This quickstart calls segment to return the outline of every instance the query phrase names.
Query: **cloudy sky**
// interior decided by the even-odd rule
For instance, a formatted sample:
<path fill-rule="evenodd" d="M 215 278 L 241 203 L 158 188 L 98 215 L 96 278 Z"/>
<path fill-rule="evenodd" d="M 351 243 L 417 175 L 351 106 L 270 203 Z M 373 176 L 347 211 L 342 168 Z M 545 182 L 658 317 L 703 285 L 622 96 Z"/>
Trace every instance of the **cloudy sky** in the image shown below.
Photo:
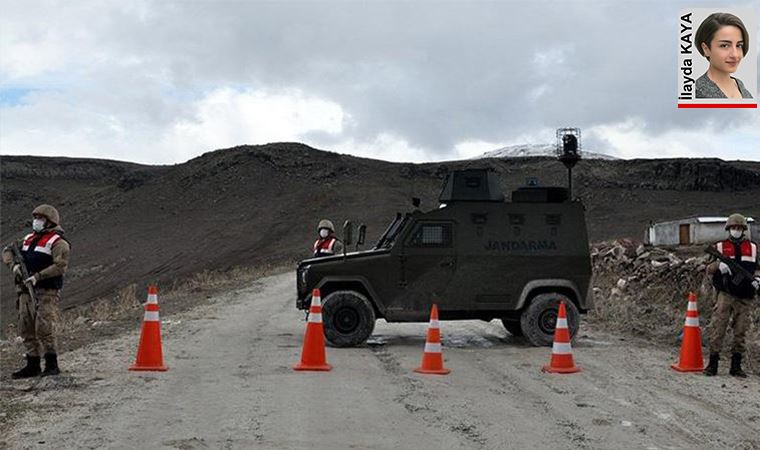
<path fill-rule="evenodd" d="M 586 149 L 622 157 L 714 157 L 760 161 L 760 110 L 678 110 L 675 105 L 678 14 L 683 6 L 698 6 L 701 2 L 583 1 L 542 2 L 472 1 L 171 1 L 64 1 L 48 2 L 0 0 L 0 154 L 57 155 L 116 159 L 156 164 L 177 163 L 217 148 L 282 141 L 299 141 L 321 149 L 396 161 L 426 161 L 466 158 L 507 145 L 553 142 L 555 127 L 581 126 Z M 750 52 L 758 52 L 758 28 L 751 33 Z M 760 12 L 760 1 L 731 3 Z"/>

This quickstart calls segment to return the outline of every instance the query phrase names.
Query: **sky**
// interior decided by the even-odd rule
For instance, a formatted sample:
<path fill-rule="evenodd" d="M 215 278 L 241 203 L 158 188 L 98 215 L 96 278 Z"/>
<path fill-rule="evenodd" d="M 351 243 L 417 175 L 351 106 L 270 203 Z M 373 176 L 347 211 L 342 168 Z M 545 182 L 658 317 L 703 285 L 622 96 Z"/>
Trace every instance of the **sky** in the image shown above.
<path fill-rule="evenodd" d="M 557 127 L 581 127 L 583 148 L 623 158 L 712 157 L 760 161 L 760 110 L 678 110 L 675 105 L 679 10 L 684 7 L 703 6 L 700 1 L 523 1 L 274 1 L 120 0 L 39 2 L 0 0 L 0 154 L 107 158 L 151 164 L 177 164 L 215 149 L 280 141 L 301 142 L 319 149 L 385 160 L 421 162 L 469 158 L 507 145 L 552 143 Z M 757 52 L 760 29 L 750 30 L 750 52 Z M 760 0 L 730 4 L 760 12 Z"/>

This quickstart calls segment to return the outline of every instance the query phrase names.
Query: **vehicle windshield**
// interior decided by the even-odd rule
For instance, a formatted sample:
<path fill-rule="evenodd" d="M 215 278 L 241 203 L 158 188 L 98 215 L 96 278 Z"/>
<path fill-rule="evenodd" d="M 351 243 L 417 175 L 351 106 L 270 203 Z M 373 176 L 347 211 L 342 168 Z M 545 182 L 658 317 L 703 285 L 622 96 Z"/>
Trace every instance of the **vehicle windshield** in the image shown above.
<path fill-rule="evenodd" d="M 374 248 L 375 249 L 388 248 L 392 247 L 396 239 L 407 222 L 409 217 L 408 215 L 402 217 L 399 213 L 386 230 L 385 232 L 378 241 Z"/>

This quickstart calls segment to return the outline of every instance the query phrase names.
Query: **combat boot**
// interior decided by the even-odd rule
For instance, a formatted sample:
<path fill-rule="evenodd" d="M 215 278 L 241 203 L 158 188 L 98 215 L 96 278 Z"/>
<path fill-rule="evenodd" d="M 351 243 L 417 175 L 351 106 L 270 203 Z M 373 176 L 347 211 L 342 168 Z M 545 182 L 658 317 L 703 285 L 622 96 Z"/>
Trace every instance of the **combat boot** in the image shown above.
<path fill-rule="evenodd" d="M 719 357 L 719 353 L 710 353 L 709 358 L 709 363 L 703 371 L 703 374 L 707 376 L 715 376 L 718 371 Z"/>
<path fill-rule="evenodd" d="M 742 355 L 741 353 L 733 353 L 731 360 L 731 365 L 729 373 L 733 376 L 742 378 L 746 378 L 747 374 L 743 371 L 741 367 Z"/>
<path fill-rule="evenodd" d="M 45 361 L 45 369 L 40 376 L 44 376 L 59 375 L 60 372 L 57 361 L 57 353 L 47 353 L 44 355 Z"/>
<path fill-rule="evenodd" d="M 41 372 L 40 361 L 40 356 L 32 356 L 26 355 L 27 362 L 25 367 L 13 373 L 12 376 L 13 379 L 19 379 L 39 376 Z"/>

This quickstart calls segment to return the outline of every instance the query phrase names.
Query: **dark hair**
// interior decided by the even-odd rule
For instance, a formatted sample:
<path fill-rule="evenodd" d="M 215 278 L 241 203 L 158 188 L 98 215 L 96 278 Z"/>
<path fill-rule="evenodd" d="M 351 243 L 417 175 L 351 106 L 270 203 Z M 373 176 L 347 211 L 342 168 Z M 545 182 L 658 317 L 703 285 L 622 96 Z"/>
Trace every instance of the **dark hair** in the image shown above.
<path fill-rule="evenodd" d="M 730 13 L 713 13 L 706 18 L 700 25 L 696 33 L 694 42 L 700 54 L 705 57 L 701 44 L 705 43 L 709 48 L 715 34 L 722 26 L 735 26 L 741 30 L 743 42 L 742 50 L 745 57 L 749 49 L 749 37 L 746 28 L 740 18 Z"/>

